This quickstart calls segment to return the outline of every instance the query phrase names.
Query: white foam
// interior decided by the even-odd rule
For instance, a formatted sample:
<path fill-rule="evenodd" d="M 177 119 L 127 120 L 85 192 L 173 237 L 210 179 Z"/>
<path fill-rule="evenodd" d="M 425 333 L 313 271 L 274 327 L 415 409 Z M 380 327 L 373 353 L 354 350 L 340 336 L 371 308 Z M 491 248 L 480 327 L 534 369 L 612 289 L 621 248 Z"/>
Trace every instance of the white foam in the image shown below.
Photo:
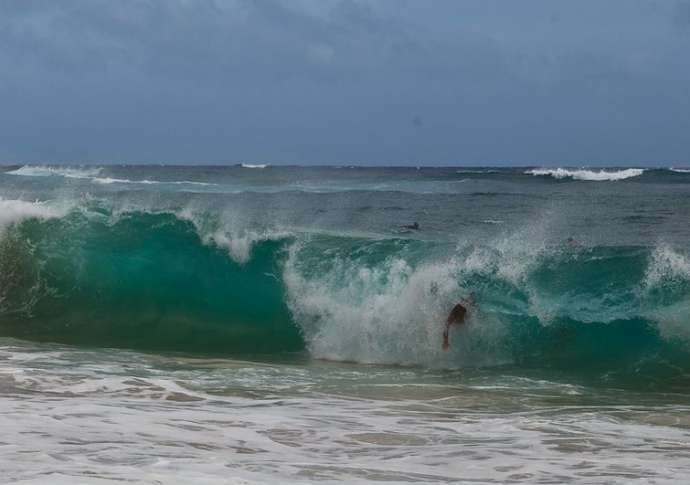
<path fill-rule="evenodd" d="M 494 174 L 499 173 L 499 171 L 494 169 L 478 170 L 469 170 L 459 169 L 461 170 L 456 170 L 456 173 L 461 174 Z"/>
<path fill-rule="evenodd" d="M 185 180 L 181 181 L 161 181 L 145 179 L 139 180 L 122 179 L 118 178 L 104 177 L 95 177 L 91 180 L 96 183 L 108 185 L 116 183 L 123 184 L 132 184 L 155 185 L 163 184 L 180 185 L 188 185 L 211 186 L 217 185 L 218 184 L 204 182 L 190 181 Z"/>
<path fill-rule="evenodd" d="M 672 167 L 668 169 L 673 172 L 682 173 L 690 173 L 690 169 L 678 168 L 674 168 Z"/>
<path fill-rule="evenodd" d="M 103 170 L 103 167 L 64 167 L 42 166 L 25 165 L 16 170 L 5 172 L 10 175 L 37 177 L 43 177 L 58 176 L 68 178 L 89 180 L 95 183 L 104 185 L 117 184 L 138 184 L 149 185 L 162 184 L 185 185 L 212 186 L 217 184 L 205 182 L 183 180 L 179 181 L 160 181 L 147 179 L 137 180 L 100 176 Z"/>
<path fill-rule="evenodd" d="M 108 177 L 96 177 L 92 178 L 93 182 L 106 185 L 117 183 L 127 184 L 132 183 L 136 183 L 149 184 L 154 183 L 149 181 L 134 181 L 127 179 L 123 179 Z"/>
<path fill-rule="evenodd" d="M 180 181 L 151 181 L 147 180 L 146 182 L 153 183 L 166 184 L 187 185 L 210 186 L 215 186 L 219 184 L 214 183 L 184 180 Z"/>
<path fill-rule="evenodd" d="M 488 315 L 471 315 L 470 322 L 481 319 L 481 325 L 472 325 L 452 330 L 463 336 L 454 342 L 450 352 L 443 352 L 441 348 L 443 327 L 448 310 L 463 296 L 467 296 L 468 291 L 462 287 L 463 275 L 467 270 L 465 261 L 455 257 L 414 267 L 401 257 L 391 258 L 373 267 L 347 257 L 336 259 L 330 268 L 314 272 L 313 261 L 305 262 L 301 260 L 302 245 L 298 243 L 291 248 L 283 273 L 288 305 L 295 320 L 301 327 L 311 354 L 318 358 L 341 361 L 411 365 L 422 365 L 430 367 L 455 367 L 461 365 L 493 365 L 506 363 L 509 359 L 503 351 L 505 326 Z"/>
<path fill-rule="evenodd" d="M 459 244 L 455 253 L 443 258 L 413 264 L 400 255 L 373 264 L 349 254 L 328 254 L 329 263 L 322 264 L 309 250 L 309 246 L 297 243 L 290 249 L 283 275 L 289 307 L 295 320 L 302 328 L 311 353 L 319 358 L 374 363 L 414 364 L 435 367 L 451 367 L 459 365 L 477 365 L 488 366 L 507 363 L 512 359 L 507 350 L 508 322 L 500 312 L 482 311 L 473 316 L 480 324 L 452 330 L 463 334 L 449 354 L 443 353 L 440 345 L 443 326 L 448 312 L 458 300 L 479 289 L 468 285 L 468 281 L 479 275 L 502 280 L 508 285 L 528 294 L 529 302 L 515 311 L 539 316 L 545 313 L 544 307 L 530 291 L 526 278 L 548 251 L 546 240 L 553 219 L 545 216 L 515 232 L 487 242 L 483 245 Z M 371 241 L 372 250 L 376 251 L 376 241 Z M 368 248 L 361 248 L 357 253 L 366 253 Z"/>
<path fill-rule="evenodd" d="M 283 276 L 287 291 L 288 304 L 295 319 L 302 327 L 311 353 L 318 358 L 364 362 L 397 363 L 416 363 L 438 353 L 431 347 L 431 340 L 435 341 L 438 350 L 442 331 L 440 324 L 429 320 L 435 313 L 429 293 L 430 282 L 435 282 L 443 295 L 452 291 L 457 284 L 443 275 L 444 268 L 430 266 L 423 270 L 414 271 L 404 260 L 396 258 L 376 268 L 368 268 L 346 259 L 336 260 L 330 269 L 314 275 L 305 272 L 300 259 L 302 246 L 297 244 L 291 248 Z M 430 334 L 435 334 L 437 338 L 433 339 Z"/>
<path fill-rule="evenodd" d="M 8 175 L 29 176 L 35 177 L 54 176 L 60 176 L 68 178 L 87 179 L 97 176 L 103 169 L 99 167 L 58 167 L 48 166 L 26 165 L 15 170 L 6 172 Z"/>
<path fill-rule="evenodd" d="M 255 169 L 264 169 L 268 167 L 270 165 L 268 164 L 256 164 L 242 163 L 241 166 L 242 168 Z"/>
<path fill-rule="evenodd" d="M 0 231 L 12 224 L 20 222 L 24 220 L 33 218 L 40 219 L 45 219 L 58 218 L 67 214 L 73 205 L 66 202 L 43 202 L 39 201 L 31 202 L 20 200 L 8 200 L 0 198 Z"/>
<path fill-rule="evenodd" d="M 666 244 L 661 244 L 655 248 L 650 258 L 642 286 L 644 290 L 650 292 L 659 287 L 671 288 L 678 284 L 690 281 L 690 258 L 676 251 Z M 690 299 L 686 298 L 666 306 L 657 308 L 648 316 L 656 322 L 662 337 L 668 340 L 674 340 L 679 339 L 687 343 L 690 342 L 690 328 L 687 317 L 690 312 Z"/>
<path fill-rule="evenodd" d="M 541 380 L 494 374 L 485 376 L 424 370 L 338 365 L 269 365 L 218 359 L 195 359 L 120 351 L 59 348 L 60 352 L 45 352 L 46 345 L 27 343 L 6 344 L 0 345 L 0 428 L 3 432 L 0 466 L 4 482 L 40 484 L 89 484 L 122 483 L 144 484 L 373 483 L 456 483 L 459 476 L 468 483 L 534 483 L 558 480 L 571 483 L 643 482 L 652 476 L 658 483 L 683 483 L 690 470 L 687 446 L 688 407 L 680 402 L 659 406 L 668 395 L 637 396 L 616 390 L 621 406 L 612 405 L 607 393 L 597 394 L 596 390 Z M 582 391 L 587 400 L 572 398 Z"/>
<path fill-rule="evenodd" d="M 205 243 L 212 242 L 217 245 L 227 249 L 231 257 L 237 262 L 243 264 L 249 261 L 254 244 L 266 238 L 255 231 L 248 230 L 230 231 L 224 228 L 215 231 L 211 233 L 203 234 L 202 238 Z"/>
<path fill-rule="evenodd" d="M 633 168 L 618 170 L 607 170 L 571 169 L 560 168 L 550 169 L 543 168 L 539 169 L 530 169 L 524 173 L 536 176 L 550 176 L 557 179 L 570 178 L 577 180 L 588 181 L 617 181 L 639 176 L 643 174 L 646 169 L 637 169 Z"/>
<path fill-rule="evenodd" d="M 656 310 L 648 316 L 653 319 L 656 323 L 661 336 L 666 340 L 679 341 L 690 345 L 690 326 L 688 323 L 688 316 L 690 313 L 690 298 Z"/>
<path fill-rule="evenodd" d="M 289 233 L 277 229 L 249 227 L 248 223 L 232 213 L 227 212 L 221 213 L 220 217 L 209 221 L 207 213 L 202 209 L 198 210 L 193 207 L 187 207 L 174 213 L 177 217 L 193 224 L 197 233 L 204 244 L 214 244 L 227 250 L 230 257 L 238 263 L 245 264 L 250 260 L 253 247 L 259 242 L 279 239 L 289 236 Z"/>
<path fill-rule="evenodd" d="M 661 244 L 654 249 L 650 259 L 644 280 L 644 286 L 648 289 L 650 289 L 664 283 L 682 280 L 690 280 L 690 259 L 686 256 L 674 250 L 669 245 Z"/>

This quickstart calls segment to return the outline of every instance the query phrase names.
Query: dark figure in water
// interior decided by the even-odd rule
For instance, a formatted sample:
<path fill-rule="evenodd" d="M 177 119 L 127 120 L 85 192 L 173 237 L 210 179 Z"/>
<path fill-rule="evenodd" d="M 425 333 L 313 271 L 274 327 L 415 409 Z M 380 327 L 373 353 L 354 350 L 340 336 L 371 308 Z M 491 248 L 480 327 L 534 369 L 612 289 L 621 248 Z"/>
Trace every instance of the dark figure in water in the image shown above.
<path fill-rule="evenodd" d="M 467 300 L 463 300 L 455 305 L 450 312 L 447 318 L 445 328 L 443 334 L 443 343 L 442 347 L 444 351 L 450 349 L 449 336 L 449 332 L 450 326 L 454 324 L 461 325 L 465 323 L 468 311 L 468 307 L 472 305 L 473 301 L 472 297 Z"/>
<path fill-rule="evenodd" d="M 417 221 L 412 224 L 402 226 L 403 228 L 411 230 L 419 230 L 420 227 Z"/>

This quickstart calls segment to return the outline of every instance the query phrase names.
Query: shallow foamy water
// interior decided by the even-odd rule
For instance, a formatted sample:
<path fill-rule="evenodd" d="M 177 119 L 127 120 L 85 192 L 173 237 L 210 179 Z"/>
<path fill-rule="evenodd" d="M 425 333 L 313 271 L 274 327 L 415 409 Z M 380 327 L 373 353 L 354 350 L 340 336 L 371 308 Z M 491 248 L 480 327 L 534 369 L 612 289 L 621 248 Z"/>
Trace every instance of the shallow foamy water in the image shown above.
<path fill-rule="evenodd" d="M 497 371 L 439 371 L 393 367 L 338 364 L 297 358 L 271 363 L 142 354 L 119 350 L 92 350 L 3 339 L 0 354 L 0 463 L 4 482 L 17 483 L 242 483 L 267 482 L 294 483 L 348 482 L 595 483 L 683 483 L 690 474 L 690 404 L 683 394 L 663 394 L 604 389 Z"/>

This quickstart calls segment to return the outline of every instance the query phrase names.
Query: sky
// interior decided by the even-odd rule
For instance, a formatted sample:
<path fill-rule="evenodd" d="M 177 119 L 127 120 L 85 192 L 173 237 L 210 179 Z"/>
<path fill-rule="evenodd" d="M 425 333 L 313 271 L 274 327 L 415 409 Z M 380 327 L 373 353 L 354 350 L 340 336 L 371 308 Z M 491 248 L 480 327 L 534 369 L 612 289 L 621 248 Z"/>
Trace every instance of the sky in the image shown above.
<path fill-rule="evenodd" d="M 399 165 L 690 165 L 690 0 L 59 0 L 0 0 L 0 163 L 254 163 Z"/>

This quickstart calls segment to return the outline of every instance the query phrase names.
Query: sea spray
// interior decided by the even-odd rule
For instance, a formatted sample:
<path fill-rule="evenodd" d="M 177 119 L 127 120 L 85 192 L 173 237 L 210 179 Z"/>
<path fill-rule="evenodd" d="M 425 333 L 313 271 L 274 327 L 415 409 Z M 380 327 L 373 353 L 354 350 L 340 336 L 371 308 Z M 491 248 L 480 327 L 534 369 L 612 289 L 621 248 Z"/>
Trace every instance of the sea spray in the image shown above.
<path fill-rule="evenodd" d="M 663 289 L 661 273 L 686 286 L 685 259 L 667 248 L 575 247 L 565 244 L 550 246 L 539 242 L 548 226 L 537 225 L 485 245 L 456 245 L 410 239 L 367 239 L 312 233 L 258 239 L 246 253 L 232 254 L 221 239 L 202 235 L 188 217 L 168 212 L 125 212 L 98 217 L 84 207 L 48 221 L 30 212 L 3 237 L 3 296 L 0 329 L 7 335 L 80 343 L 209 352 L 271 352 L 306 348 L 314 357 L 350 361 L 449 367 L 476 365 L 605 366 L 633 361 L 648 351 L 664 353 L 664 336 L 669 335 L 668 312 L 675 308 L 676 326 L 682 326 L 685 291 Z M 458 299 L 474 293 L 478 306 L 466 327 L 452 330 L 455 344 L 450 354 L 440 351 L 442 326 L 447 312 Z M 617 359 L 605 359 L 603 348 Z"/>
<path fill-rule="evenodd" d="M 458 175 L 457 169 L 313 169 L 274 167 L 267 171 L 240 168 L 105 167 L 11 168 L 0 174 L 4 190 L 2 221 L 0 334 L 69 343 L 231 355 L 301 351 L 314 358 L 441 368 L 511 366 L 635 375 L 642 362 L 688 370 L 688 279 L 684 197 L 687 175 L 667 170 L 645 170 L 630 184 L 612 180 L 559 182 L 552 177 L 532 177 L 517 169 L 480 170 Z M 474 293 L 477 303 L 466 326 L 451 329 L 452 350 L 442 352 L 440 335 L 447 312 L 460 299 Z M 331 192 L 314 193 L 294 187 L 327 186 Z M 94 178 L 123 180 L 106 185 Z M 187 183 L 213 184 L 213 190 Z M 419 230 L 406 229 L 417 221 Z"/>
<path fill-rule="evenodd" d="M 0 466 L 7 481 L 74 483 L 76 475 L 124 481 L 218 482 L 325 481 L 451 482 L 459 477 L 480 482 L 682 482 L 689 472 L 690 302 L 690 174 L 655 168 L 622 180 L 584 180 L 525 174 L 526 168 L 473 169 L 457 174 L 458 167 L 391 168 L 114 166 L 74 167 L 82 173 L 11 174 L 21 166 L 0 167 L 0 351 L 1 427 L 5 443 Z M 441 331 L 450 308 L 471 294 L 475 301 L 465 325 L 451 328 L 451 349 L 443 353 Z"/>
<path fill-rule="evenodd" d="M 613 170 L 569 169 L 563 168 L 549 169 L 544 168 L 540 169 L 531 169 L 525 172 L 528 174 L 538 176 L 550 176 L 556 179 L 562 179 L 571 178 L 576 180 L 589 181 L 615 181 L 628 179 L 634 177 L 638 177 L 644 173 L 645 169 L 637 169 L 631 168 L 627 169 Z"/>

